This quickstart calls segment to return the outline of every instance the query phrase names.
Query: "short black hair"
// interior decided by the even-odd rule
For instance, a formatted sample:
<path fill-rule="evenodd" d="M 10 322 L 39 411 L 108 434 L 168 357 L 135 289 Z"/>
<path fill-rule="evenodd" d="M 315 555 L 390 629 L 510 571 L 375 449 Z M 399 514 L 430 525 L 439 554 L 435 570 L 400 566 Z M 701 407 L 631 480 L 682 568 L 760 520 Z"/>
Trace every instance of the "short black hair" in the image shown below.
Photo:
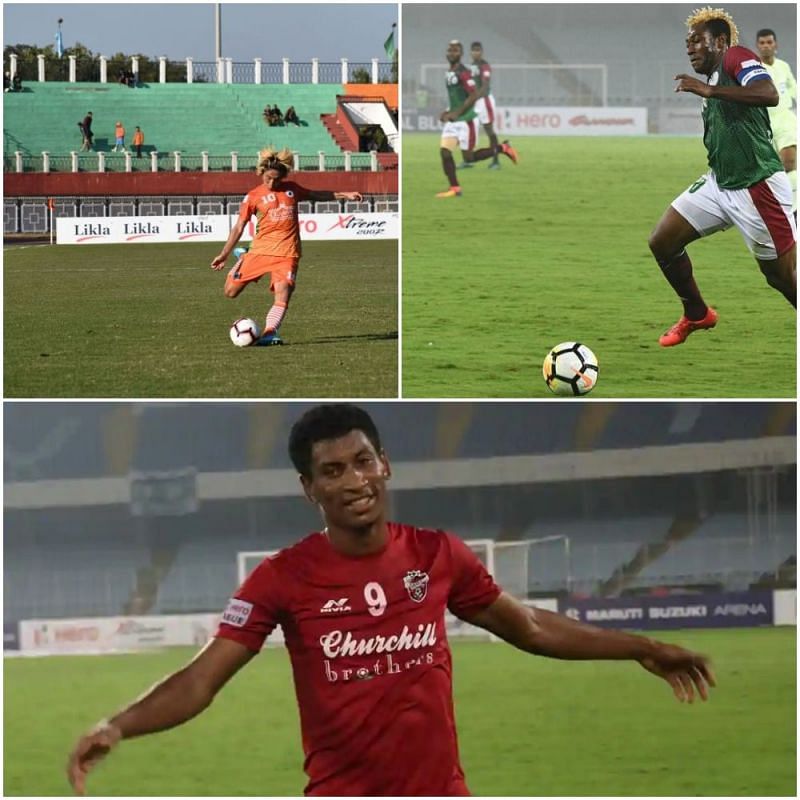
<path fill-rule="evenodd" d="M 318 441 L 340 438 L 355 430 L 363 432 L 379 454 L 382 450 L 379 433 L 372 419 L 365 410 L 355 405 L 342 403 L 316 406 L 303 414 L 293 425 L 290 433 L 288 448 L 291 461 L 299 473 L 307 478 L 311 478 L 311 456 L 313 445 Z"/>
<path fill-rule="evenodd" d="M 473 41 L 471 45 L 471 49 L 476 48 L 476 47 L 482 49 L 482 43 L 478 41 Z"/>
<path fill-rule="evenodd" d="M 730 26 L 726 20 L 717 18 L 706 21 L 705 28 L 710 32 L 711 36 L 715 39 L 720 36 L 725 36 L 726 39 L 729 45 L 731 44 L 731 30 Z"/>
<path fill-rule="evenodd" d="M 764 28 L 757 31 L 756 35 L 756 39 L 763 38 L 761 37 L 772 36 L 777 42 L 777 37 L 773 29 Z"/>

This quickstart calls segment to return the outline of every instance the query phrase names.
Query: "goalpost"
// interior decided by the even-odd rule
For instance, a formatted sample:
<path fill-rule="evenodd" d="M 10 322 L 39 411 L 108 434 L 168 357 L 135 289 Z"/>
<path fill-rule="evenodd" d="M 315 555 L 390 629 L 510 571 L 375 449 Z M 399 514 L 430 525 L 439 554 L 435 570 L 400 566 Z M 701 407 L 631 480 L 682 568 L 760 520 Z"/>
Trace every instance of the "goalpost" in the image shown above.
<path fill-rule="evenodd" d="M 470 548 L 502 587 L 511 594 L 523 600 L 536 593 L 570 591 L 572 583 L 570 546 L 569 536 L 553 535 L 545 537 L 518 541 L 497 541 L 490 539 L 479 539 L 465 540 L 465 544 Z M 243 551 L 237 553 L 237 577 L 240 585 L 263 559 L 280 551 Z"/>
<path fill-rule="evenodd" d="M 491 91 L 499 105 L 570 105 L 575 106 L 608 105 L 608 66 L 604 64 L 492 64 Z M 422 63 L 420 67 L 420 86 L 432 93 L 444 92 L 446 68 L 442 63 Z M 573 85 L 569 90 L 563 86 L 565 78 Z M 507 98 L 514 98 L 512 103 Z"/>
<path fill-rule="evenodd" d="M 262 560 L 279 552 L 278 550 L 272 550 L 270 551 L 243 551 L 237 552 L 237 576 L 238 584 L 241 585 L 247 577 Z"/>

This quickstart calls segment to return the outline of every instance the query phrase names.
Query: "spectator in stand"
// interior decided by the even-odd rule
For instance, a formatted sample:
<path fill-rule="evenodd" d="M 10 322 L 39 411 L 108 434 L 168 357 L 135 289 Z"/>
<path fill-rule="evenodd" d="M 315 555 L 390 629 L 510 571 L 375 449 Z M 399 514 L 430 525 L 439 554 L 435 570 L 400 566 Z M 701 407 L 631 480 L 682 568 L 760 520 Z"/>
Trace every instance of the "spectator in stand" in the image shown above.
<path fill-rule="evenodd" d="M 263 114 L 264 120 L 267 125 L 271 126 L 273 125 L 272 116 L 272 108 L 270 105 L 266 105 L 264 109 Z"/>
<path fill-rule="evenodd" d="M 125 138 L 125 131 L 124 127 L 120 121 L 117 121 L 115 127 L 115 144 L 113 152 L 125 152 L 124 140 Z"/>
<path fill-rule="evenodd" d="M 82 121 L 77 124 L 81 130 L 83 137 L 81 151 L 89 151 L 93 150 L 93 133 L 91 127 L 93 116 L 91 111 L 89 111 Z"/>
<path fill-rule="evenodd" d="M 18 73 L 13 76 L 11 83 L 11 90 L 14 92 L 18 92 L 22 91 L 22 86 L 21 79 Z"/>
<path fill-rule="evenodd" d="M 8 92 L 11 91 L 11 81 L 10 72 L 6 71 L 4 74 L 4 92 Z"/>
<path fill-rule="evenodd" d="M 274 125 L 278 125 L 283 126 L 283 116 L 280 110 L 277 105 L 274 105 L 273 108 Z"/>
<path fill-rule="evenodd" d="M 287 125 L 291 123 L 295 124 L 296 126 L 300 126 L 300 121 L 293 106 L 290 106 L 287 110 L 284 116 L 284 121 Z"/>
<path fill-rule="evenodd" d="M 139 126 L 136 126 L 135 131 L 132 142 L 133 147 L 136 149 L 136 157 L 141 158 L 142 154 L 141 150 L 144 143 L 144 136 Z"/>

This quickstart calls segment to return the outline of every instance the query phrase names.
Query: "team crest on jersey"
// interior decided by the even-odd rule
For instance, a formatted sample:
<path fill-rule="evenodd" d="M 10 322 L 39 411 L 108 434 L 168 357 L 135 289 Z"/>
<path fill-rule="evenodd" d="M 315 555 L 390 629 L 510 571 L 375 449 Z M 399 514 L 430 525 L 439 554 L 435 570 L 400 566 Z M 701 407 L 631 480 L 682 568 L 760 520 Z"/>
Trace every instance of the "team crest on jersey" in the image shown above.
<path fill-rule="evenodd" d="M 429 580 L 429 575 L 421 570 L 409 570 L 403 578 L 404 585 L 409 594 L 410 598 L 415 602 L 420 603 L 425 599 L 427 592 Z"/>

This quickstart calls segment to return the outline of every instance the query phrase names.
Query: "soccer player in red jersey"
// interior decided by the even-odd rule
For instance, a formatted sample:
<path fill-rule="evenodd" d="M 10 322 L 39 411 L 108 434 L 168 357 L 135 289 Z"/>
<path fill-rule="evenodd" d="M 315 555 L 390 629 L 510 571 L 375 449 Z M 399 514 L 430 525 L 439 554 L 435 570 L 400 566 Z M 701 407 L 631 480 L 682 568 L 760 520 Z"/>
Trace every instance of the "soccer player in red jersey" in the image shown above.
<path fill-rule="evenodd" d="M 719 314 L 706 304 L 694 280 L 692 263 L 684 248 L 696 239 L 734 226 L 739 230 L 769 284 L 796 307 L 796 229 L 792 211 L 792 188 L 774 146 L 767 107 L 778 105 L 779 93 L 756 53 L 738 45 L 738 31 L 730 15 L 722 9 L 704 8 L 694 12 L 687 20 L 686 50 L 693 71 L 707 77 L 707 83 L 685 74 L 676 75 L 676 91 L 692 93 L 702 98 L 703 139 L 708 155 L 709 171 L 671 203 L 652 233 L 648 244 L 661 270 L 683 304 L 683 316 L 658 339 L 662 347 L 681 345 L 693 331 L 715 327 Z"/>
<path fill-rule="evenodd" d="M 500 148 L 494 126 L 496 111 L 496 103 L 491 91 L 491 68 L 489 64 L 483 57 L 483 48 L 481 42 L 476 41 L 471 44 L 472 68 L 473 77 L 480 88 L 481 97 L 475 102 L 475 108 L 479 119 L 489 139 L 489 144 L 494 154 L 489 169 L 500 169 L 498 154 Z"/>
<path fill-rule="evenodd" d="M 391 467 L 372 419 L 361 409 L 347 404 L 312 407 L 295 423 L 290 434 L 289 451 L 307 499 L 319 507 L 326 527 L 260 563 L 228 603 L 215 638 L 185 667 L 162 681 L 138 700 L 80 738 L 68 762 L 68 777 L 77 792 L 84 793 L 87 773 L 122 740 L 174 727 L 201 713 L 227 681 L 257 655 L 274 627 L 281 625 L 292 664 L 308 781 L 304 793 L 315 796 L 467 796 L 469 792 L 459 760 L 452 695 L 452 662 L 445 629 L 446 610 L 529 653 L 561 659 L 630 659 L 669 684 L 678 701 L 705 700 L 715 680 L 707 659 L 685 649 L 639 636 L 585 625 L 558 614 L 528 607 L 502 591 L 472 551 L 454 534 L 386 521 L 386 496 Z"/>
<path fill-rule="evenodd" d="M 227 276 L 224 287 L 225 297 L 236 298 L 250 282 L 256 282 L 267 273 L 271 274 L 270 290 L 274 295 L 274 301 L 266 316 L 265 327 L 257 344 L 280 344 L 281 340 L 277 333 L 286 313 L 294 289 L 302 250 L 301 245 L 297 203 L 306 200 L 362 200 L 362 195 L 357 192 L 319 192 L 307 190 L 296 183 L 285 180 L 293 164 L 293 154 L 287 149 L 279 152 L 270 147 L 261 151 L 256 172 L 262 177 L 262 184 L 249 192 L 241 203 L 239 217 L 221 251 L 210 264 L 212 269 L 221 271 L 252 217 L 256 217 L 256 228 L 253 243 L 249 250 L 239 257 Z"/>

